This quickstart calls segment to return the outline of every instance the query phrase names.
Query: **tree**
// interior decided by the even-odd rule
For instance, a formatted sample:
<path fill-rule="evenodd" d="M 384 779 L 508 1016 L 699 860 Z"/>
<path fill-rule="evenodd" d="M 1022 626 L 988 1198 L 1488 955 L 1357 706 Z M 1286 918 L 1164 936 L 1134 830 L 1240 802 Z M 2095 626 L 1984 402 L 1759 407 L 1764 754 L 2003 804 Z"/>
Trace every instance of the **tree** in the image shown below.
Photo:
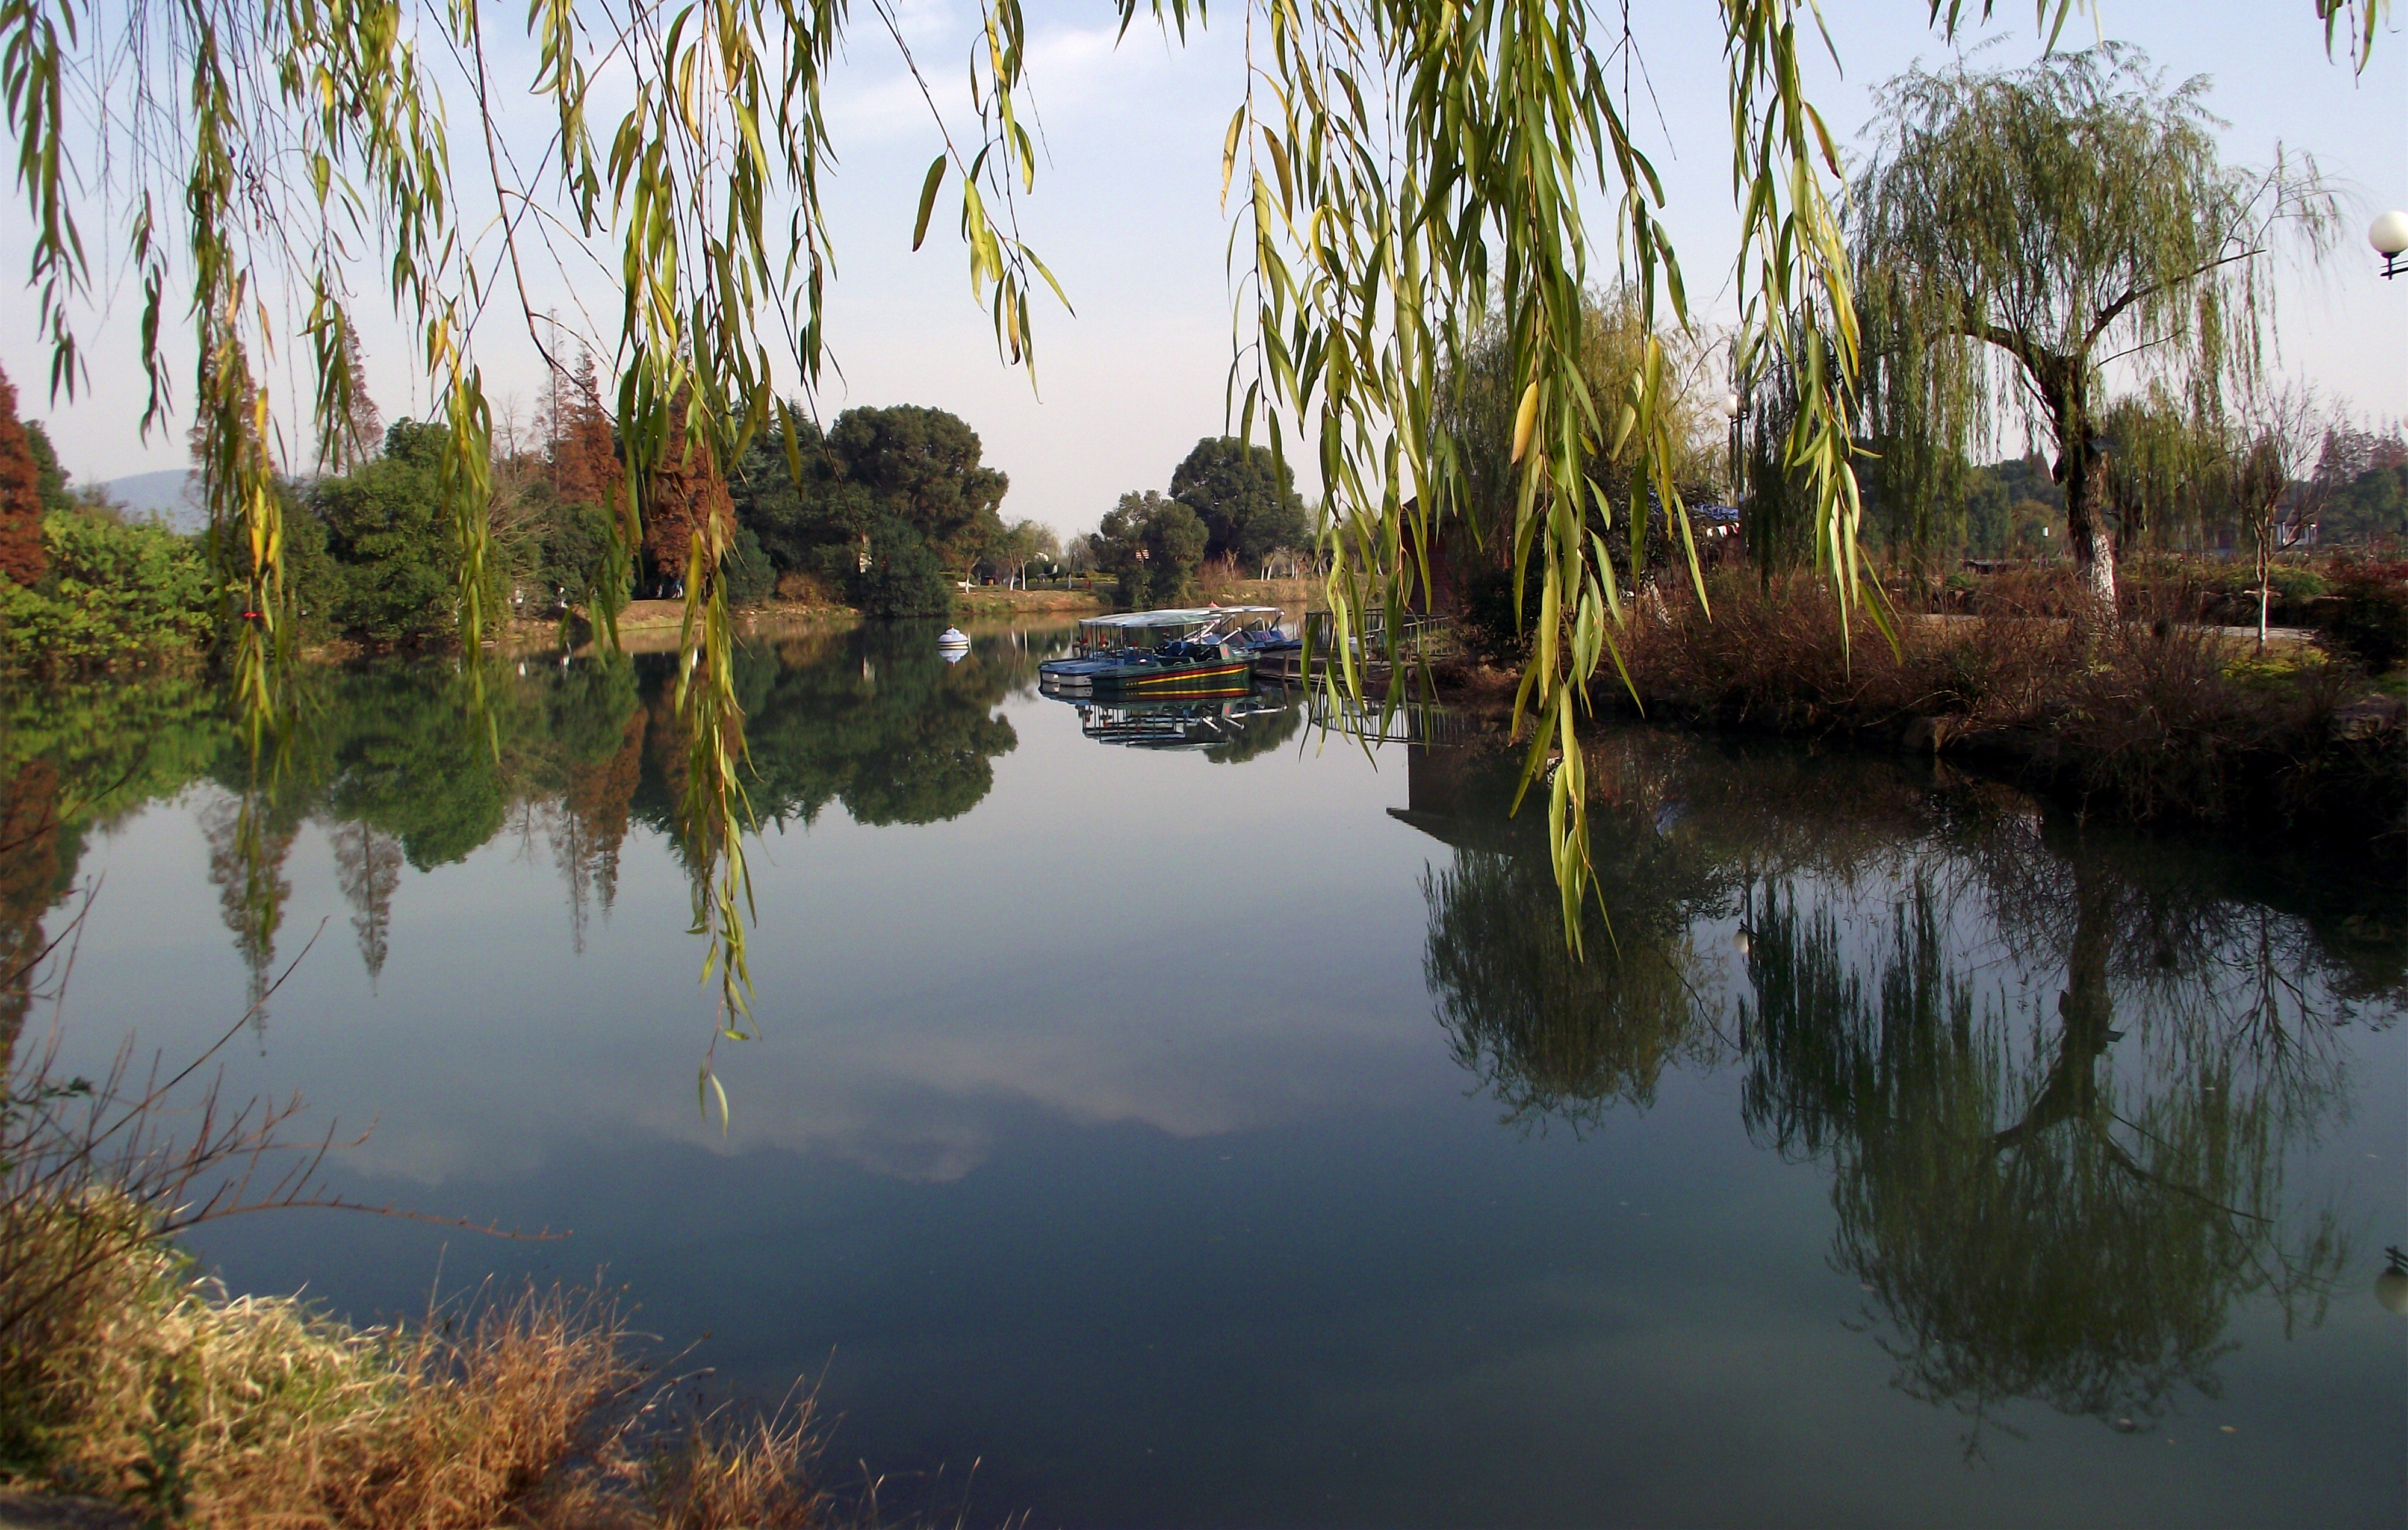
<path fill-rule="evenodd" d="M 1257 564 L 1274 549 L 1306 542 L 1311 529 L 1289 466 L 1265 446 L 1225 436 L 1202 439 L 1173 472 L 1168 495 L 1195 511 L 1207 529 L 1206 558 L 1228 557 L 1248 566 Z"/>
<path fill-rule="evenodd" d="M 906 527 L 924 551 L 968 577 L 981 558 L 1003 556 L 1005 531 L 996 511 L 1010 484 L 1007 475 L 982 465 L 981 439 L 964 421 L 945 411 L 919 406 L 848 410 L 824 437 L 798 407 L 788 405 L 777 427 L 749 448 L 731 482 L 738 521 L 753 532 L 776 570 L 805 571 L 868 608 L 867 580 L 876 544 L 882 540 L 916 570 L 919 554 L 900 551 L 903 541 L 882 528 Z M 940 581 L 904 602 L 920 613 L 941 613 Z M 874 602 L 885 610 L 893 599 L 894 582 L 882 575 Z"/>
<path fill-rule="evenodd" d="M 0 372 L 0 576 L 28 587 L 40 579 L 47 566 L 42 536 L 41 472 L 25 430 L 17 414 L 15 391 L 4 372 Z"/>
<path fill-rule="evenodd" d="M 2000 401 L 2024 398 L 2057 451 L 2053 474 L 2065 489 L 2069 542 L 2101 610 L 2114 612 L 2115 557 L 2102 426 L 2101 367 L 2114 356 L 2212 414 L 2228 381 L 2255 378 L 2272 300 L 2264 256 L 2286 240 L 2319 255 L 2336 238 L 2339 204 L 2310 161 L 2243 171 L 2221 162 L 2202 78 L 2168 89 L 2137 49 L 2111 42 L 2014 70 L 1912 69 L 1879 92 L 1875 155 L 1857 182 L 1854 241 L 1868 338 L 1868 425 L 1892 462 L 1889 488 L 1907 498 L 1929 492 L 1942 459 L 1988 434 Z"/>
<path fill-rule="evenodd" d="M 68 510 L 77 503 L 78 496 L 68 490 L 69 474 L 59 462 L 52 443 L 41 421 L 22 421 L 28 445 L 37 468 L 37 492 L 45 512 Z M 101 493 L 95 484 L 89 492 L 93 495 Z"/>
<path fill-rule="evenodd" d="M 901 520 L 890 519 L 880 522 L 869 534 L 865 564 L 856 583 L 859 605 L 866 614 L 883 618 L 910 619 L 946 616 L 951 608 L 952 593 L 945 567 L 915 528 Z"/>
<path fill-rule="evenodd" d="M 669 448 L 652 465 L 647 484 L 644 549 L 659 589 L 681 589 L 699 569 L 718 570 L 722 557 L 733 549 L 736 529 L 730 491 L 720 470 L 707 432 L 695 428 L 691 398 L 681 396 L 671 407 L 679 422 Z"/>
<path fill-rule="evenodd" d="M 2322 541 L 2372 541 L 2408 532 L 2408 432 L 2395 425 L 2387 433 L 2339 424 L 2328 436 L 2314 476 L 2324 496 Z"/>
<path fill-rule="evenodd" d="M 323 601 L 327 624 L 337 631 L 372 643 L 415 645 L 441 641 L 455 630 L 460 556 L 456 542 L 442 533 L 439 471 L 447 442 L 440 426 L 404 419 L 388 427 L 382 455 L 346 474 L 320 479 L 306 489 L 307 509 L 322 532 L 325 570 L 300 583 L 310 589 L 324 582 L 313 599 Z M 498 607 L 506 591 L 495 587 L 503 574 L 498 565 L 486 570 L 486 601 Z M 297 570 L 309 570 L 310 560 L 290 554 Z"/>
<path fill-rule="evenodd" d="M 616 499 L 624 473 L 617 453 L 612 424 L 600 400 L 593 354 L 584 353 L 575 372 L 565 379 L 555 370 L 550 382 L 547 418 L 549 428 L 548 455 L 553 497 L 562 504 L 608 507 Z"/>
<path fill-rule="evenodd" d="M 1026 568 L 1031 564 L 1041 561 L 1051 563 L 1060 558 L 1061 550 L 1057 538 L 1051 528 L 1033 520 L 1022 519 L 1006 527 L 996 542 L 993 556 L 999 570 L 1006 571 L 1009 583 L 1025 587 Z"/>
<path fill-rule="evenodd" d="M 385 432 L 380 413 L 367 389 L 364 367 L 364 354 L 355 332 L 346 326 L 339 339 L 341 363 L 339 371 L 332 375 L 343 391 L 340 411 L 334 415 L 332 433 L 322 436 L 318 457 L 324 466 L 340 471 L 373 459 L 381 449 Z"/>
<path fill-rule="evenodd" d="M 939 409 L 906 405 L 882 409 L 856 408 L 839 416 L 827 440 L 844 480 L 868 494 L 881 514 L 907 524 L 925 544 L 966 576 L 1002 530 L 996 512 L 1009 487 L 1008 475 L 981 464 L 982 443 L 976 432 L 955 415 Z"/>
<path fill-rule="evenodd" d="M 2272 561 L 2277 555 L 2304 541 L 2314 527 L 2313 498 L 2316 491 L 2309 473 L 2331 426 L 2312 387 L 2284 387 L 2253 397 L 2227 438 L 2223 476 L 2231 502 L 2243 517 L 2253 542 L 2259 605 L 2257 642 L 2261 652 L 2267 640 Z M 2304 485 L 2309 498 L 2298 493 Z"/>

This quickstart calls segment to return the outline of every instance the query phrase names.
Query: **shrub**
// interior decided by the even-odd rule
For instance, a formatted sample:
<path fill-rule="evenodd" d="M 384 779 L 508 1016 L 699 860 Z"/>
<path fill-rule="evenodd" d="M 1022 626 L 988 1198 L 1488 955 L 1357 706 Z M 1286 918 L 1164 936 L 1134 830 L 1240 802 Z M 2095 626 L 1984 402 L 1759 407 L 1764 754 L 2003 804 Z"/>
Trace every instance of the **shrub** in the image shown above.
<path fill-rule="evenodd" d="M 2329 642 L 2364 666 L 2372 673 L 2381 675 L 2408 658 L 2408 584 L 2371 570 L 2345 575 L 2338 585 L 2339 605 L 2327 629 Z"/>
<path fill-rule="evenodd" d="M 42 519 L 48 572 L 30 588 L 0 581 L 0 666 L 58 671 L 118 664 L 196 657 L 206 646 L 212 626 L 212 582 L 197 542 L 156 524 L 124 522 L 107 512 L 79 509 L 50 512 Z"/>
<path fill-rule="evenodd" d="M 2329 592 L 2327 583 L 2314 569 L 2302 565 L 2276 564 L 2269 569 L 2268 583 L 2275 603 L 2286 606 L 2300 606 Z"/>

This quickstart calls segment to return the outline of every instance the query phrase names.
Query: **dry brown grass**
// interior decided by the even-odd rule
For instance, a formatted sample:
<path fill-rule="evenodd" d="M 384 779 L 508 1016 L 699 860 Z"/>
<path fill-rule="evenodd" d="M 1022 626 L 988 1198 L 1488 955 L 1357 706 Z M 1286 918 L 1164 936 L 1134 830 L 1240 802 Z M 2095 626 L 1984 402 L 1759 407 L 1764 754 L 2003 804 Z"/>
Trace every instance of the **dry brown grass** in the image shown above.
<path fill-rule="evenodd" d="M 480 1530 L 494 1526 L 654 1526 L 691 1530 L 823 1523 L 827 1502 L 809 1482 L 809 1416 L 737 1427 L 724 1415 L 665 1427 L 619 1311 L 606 1301 L 552 1289 L 402 1327 L 353 1330 L 290 1300 L 228 1296 L 157 1242 L 137 1242 L 85 1281 L 79 1305 L 51 1329 L 52 1345 L 6 1402 L 19 1479 L 143 1507 L 174 1523 L 209 1530 L 267 1525 L 300 1530 Z M 121 1219 L 138 1208 L 102 1204 L 93 1213 Z"/>
<path fill-rule="evenodd" d="M 2408 832 L 2408 739 L 2395 715 L 2354 717 L 2347 709 L 2367 692 L 2365 678 L 2347 663 L 2300 646 L 2264 656 L 2214 631 L 2168 618 L 2102 622 L 2046 615 L 1899 616 L 1895 648 L 1861 617 L 1845 635 L 1830 595 L 1802 579 L 1764 590 L 1744 571 L 1711 580 L 1712 620 L 1684 598 L 1647 602 L 1629 626 L 1625 656 L 1649 712 L 1795 732 L 1851 733 L 1903 741 L 1915 747 L 1999 755 L 2130 819 L 2269 823 L 2366 837 Z"/>

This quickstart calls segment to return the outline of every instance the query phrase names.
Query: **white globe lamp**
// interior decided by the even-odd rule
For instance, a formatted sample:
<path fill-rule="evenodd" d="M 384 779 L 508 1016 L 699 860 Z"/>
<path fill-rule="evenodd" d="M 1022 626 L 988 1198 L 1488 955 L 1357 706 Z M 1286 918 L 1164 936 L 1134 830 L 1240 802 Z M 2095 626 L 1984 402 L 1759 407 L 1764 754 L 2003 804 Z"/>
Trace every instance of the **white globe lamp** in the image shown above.
<path fill-rule="evenodd" d="M 2369 241 L 2384 258 L 2383 275 L 2387 278 L 2408 271 L 2408 263 L 2403 263 L 2401 257 L 2408 253 L 2408 211 L 2394 209 L 2384 213 L 2374 220 L 2369 229 Z"/>

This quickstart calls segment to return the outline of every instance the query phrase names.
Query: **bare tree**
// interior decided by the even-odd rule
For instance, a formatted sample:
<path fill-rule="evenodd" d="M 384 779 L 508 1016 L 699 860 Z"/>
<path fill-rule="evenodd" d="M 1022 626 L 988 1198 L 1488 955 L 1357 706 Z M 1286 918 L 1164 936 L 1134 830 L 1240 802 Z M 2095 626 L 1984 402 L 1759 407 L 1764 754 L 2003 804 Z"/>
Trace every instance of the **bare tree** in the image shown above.
<path fill-rule="evenodd" d="M 2249 528 L 2254 541 L 2258 597 L 2258 645 L 2262 652 L 2267 637 L 2271 593 L 2271 570 L 2276 555 L 2306 540 L 2314 528 L 2316 505 L 2322 497 L 2313 484 L 2313 470 L 2334 420 L 2311 383 L 2255 392 L 2230 427 L 2227 448 L 2226 475 L 2232 502 Z"/>

